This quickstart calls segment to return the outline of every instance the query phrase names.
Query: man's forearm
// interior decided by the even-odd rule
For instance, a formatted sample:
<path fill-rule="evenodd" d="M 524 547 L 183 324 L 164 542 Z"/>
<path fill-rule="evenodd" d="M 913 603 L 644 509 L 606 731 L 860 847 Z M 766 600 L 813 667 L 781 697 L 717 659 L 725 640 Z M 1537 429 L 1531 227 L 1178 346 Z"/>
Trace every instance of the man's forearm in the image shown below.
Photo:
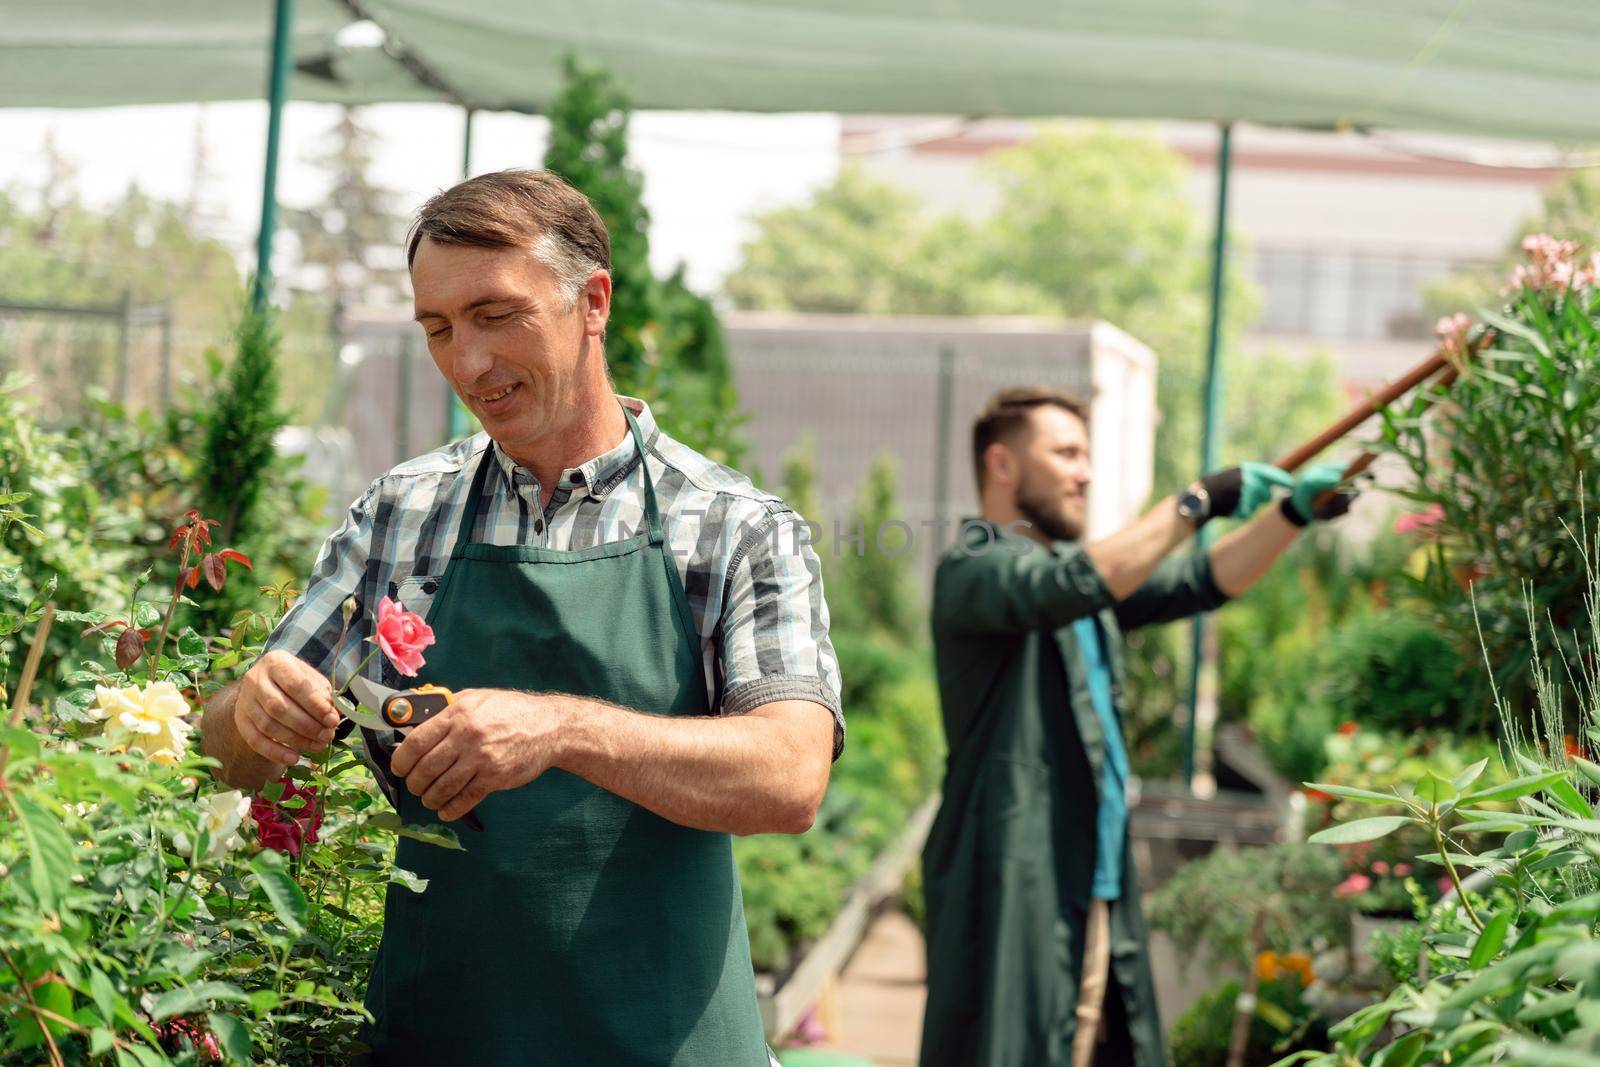
<path fill-rule="evenodd" d="M 1211 550 L 1212 577 L 1218 588 L 1230 598 L 1240 596 L 1265 574 L 1295 539 L 1300 530 L 1286 519 L 1274 506 L 1220 540 Z"/>
<path fill-rule="evenodd" d="M 1122 600 L 1141 587 L 1158 564 L 1176 547 L 1194 533 L 1193 524 L 1178 513 L 1175 498 L 1165 497 L 1132 524 L 1107 537 L 1084 546 L 1114 599 Z"/>
<path fill-rule="evenodd" d="M 791 711 L 781 718 L 756 712 L 719 718 L 680 718 L 644 714 L 587 698 L 565 697 L 568 727 L 556 765 L 673 822 L 698 829 L 738 834 L 803 832 L 810 827 L 826 787 L 831 760 L 833 720 L 826 707 L 803 701 L 783 702 Z M 794 705 L 803 705 L 807 711 L 793 714 Z"/>
<path fill-rule="evenodd" d="M 204 754 L 222 763 L 214 774 L 227 785 L 254 793 L 266 783 L 282 774 L 284 767 L 259 755 L 249 748 L 240 737 L 235 726 L 234 710 L 240 684 L 235 681 L 217 693 L 208 701 L 202 720 Z"/>

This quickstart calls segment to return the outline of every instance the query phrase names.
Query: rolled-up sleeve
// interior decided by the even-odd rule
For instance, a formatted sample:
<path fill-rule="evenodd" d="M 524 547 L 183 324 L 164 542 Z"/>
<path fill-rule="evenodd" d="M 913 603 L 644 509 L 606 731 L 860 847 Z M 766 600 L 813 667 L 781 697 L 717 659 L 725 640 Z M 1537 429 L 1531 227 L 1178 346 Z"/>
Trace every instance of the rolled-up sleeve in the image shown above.
<path fill-rule="evenodd" d="M 792 530 L 804 526 L 794 511 L 774 509 L 745 533 L 730 562 L 719 623 L 720 638 L 716 652 L 721 683 L 720 715 L 736 715 L 778 700 L 806 700 L 828 707 L 834 718 L 833 756 L 836 760 L 844 745 L 845 723 L 839 695 L 841 682 L 838 663 L 829 635 L 820 561 L 809 545 L 792 537 Z"/>
<path fill-rule="evenodd" d="M 1039 630 L 1053 630 L 1112 605 L 1112 595 L 1092 560 L 1080 545 L 1059 543 L 1050 549 L 1014 538 L 977 544 L 965 540 L 945 556 L 936 575 L 933 608 L 936 625 L 955 633 L 1016 633 Z"/>
<path fill-rule="evenodd" d="M 1117 604 L 1115 610 L 1119 625 L 1126 630 L 1180 619 L 1219 608 L 1229 599 L 1216 584 L 1209 553 L 1201 552 L 1185 556 L 1169 557 L 1159 564 L 1144 584 Z"/>
<path fill-rule="evenodd" d="M 339 641 L 342 628 L 341 606 L 348 597 L 360 594 L 368 566 L 373 538 L 372 501 L 377 488 L 376 484 L 351 506 L 343 523 L 322 546 L 306 588 L 267 639 L 264 651 L 282 650 L 296 656 L 324 674 L 337 667 L 340 679 L 351 675 L 364 652 L 360 641 L 346 640 L 341 648 Z M 350 625 L 352 632 L 362 632 L 362 620 L 370 606 L 358 601 L 357 612 Z"/>

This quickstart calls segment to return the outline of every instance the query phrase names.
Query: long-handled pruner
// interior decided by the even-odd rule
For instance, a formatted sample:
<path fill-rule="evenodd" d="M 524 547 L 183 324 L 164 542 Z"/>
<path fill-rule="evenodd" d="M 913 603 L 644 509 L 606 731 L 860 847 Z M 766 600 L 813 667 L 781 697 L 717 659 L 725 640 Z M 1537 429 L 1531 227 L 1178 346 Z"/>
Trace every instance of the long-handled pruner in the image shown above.
<path fill-rule="evenodd" d="M 1465 352 L 1452 358 L 1438 351 L 1409 370 L 1406 374 L 1357 404 L 1343 416 L 1314 437 L 1276 459 L 1274 465 L 1291 473 L 1403 395 L 1438 374 L 1433 394 L 1424 401 L 1422 411 L 1438 400 L 1481 350 L 1493 342 L 1494 332 L 1484 328 L 1465 347 Z M 1365 451 L 1347 466 L 1344 475 L 1346 481 L 1366 471 L 1377 458 L 1377 452 Z M 1319 507 L 1337 493 L 1337 489 L 1321 495 L 1315 503 Z"/>
<path fill-rule="evenodd" d="M 444 711 L 453 700 L 453 693 L 447 688 L 428 685 L 399 691 L 356 675 L 347 685 L 347 691 L 355 700 L 355 705 L 340 707 L 346 717 L 358 725 L 375 732 L 403 737 L 410 730 Z M 476 812 L 469 812 L 460 820 L 470 828 L 481 833 L 485 827 Z M 393 778 L 385 757 L 382 761 L 386 772 Z M 399 787 L 397 778 L 392 784 Z"/>

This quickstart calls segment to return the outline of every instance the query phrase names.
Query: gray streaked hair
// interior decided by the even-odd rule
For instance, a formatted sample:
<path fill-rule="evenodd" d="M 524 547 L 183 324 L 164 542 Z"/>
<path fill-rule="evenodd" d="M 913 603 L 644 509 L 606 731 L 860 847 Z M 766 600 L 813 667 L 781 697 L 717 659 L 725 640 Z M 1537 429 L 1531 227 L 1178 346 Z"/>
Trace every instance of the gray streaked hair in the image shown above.
<path fill-rule="evenodd" d="M 559 176 L 547 170 L 511 169 L 481 175 L 461 182 L 433 196 L 421 206 L 406 238 L 408 266 L 412 264 L 424 236 L 439 243 L 499 248 L 525 248 L 554 272 L 569 309 L 576 300 L 584 284 L 596 269 L 610 269 L 610 240 L 603 222 L 586 197 Z"/>

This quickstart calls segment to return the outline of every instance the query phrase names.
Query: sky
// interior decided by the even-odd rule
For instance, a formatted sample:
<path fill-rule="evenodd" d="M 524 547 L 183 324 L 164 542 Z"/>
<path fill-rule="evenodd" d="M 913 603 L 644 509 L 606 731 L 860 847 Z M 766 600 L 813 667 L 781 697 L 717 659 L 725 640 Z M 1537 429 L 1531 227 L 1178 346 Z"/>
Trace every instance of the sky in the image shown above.
<path fill-rule="evenodd" d="M 652 263 L 659 274 L 686 263 L 691 286 L 710 292 L 737 262 L 740 243 L 752 233 L 751 214 L 800 201 L 833 178 L 838 166 L 839 118 L 830 114 L 760 115 L 715 112 L 635 114 L 629 151 L 645 177 L 645 202 L 652 216 Z M 91 109 L 0 109 L 0 186 L 37 186 L 47 173 L 41 146 L 52 133 L 59 151 L 78 166 L 78 187 L 91 202 L 104 203 L 121 195 L 132 181 L 154 196 L 184 201 L 193 189 L 197 131 L 203 131 L 207 165 L 200 198 L 211 233 L 239 249 L 242 265 L 252 265 L 261 207 L 261 171 L 265 154 L 266 106 L 259 102 Z M 362 108 L 365 121 L 379 135 L 372 180 L 396 193 L 396 204 L 408 214 L 428 195 L 460 178 L 463 120 L 460 109 L 434 104 L 394 104 Z M 280 151 L 278 202 L 295 207 L 315 203 L 328 187 L 326 174 L 310 163 L 339 115 L 335 106 L 303 103 L 286 107 Z M 473 171 L 539 164 L 548 129 L 541 118 L 503 113 L 480 113 L 474 122 Z"/>

